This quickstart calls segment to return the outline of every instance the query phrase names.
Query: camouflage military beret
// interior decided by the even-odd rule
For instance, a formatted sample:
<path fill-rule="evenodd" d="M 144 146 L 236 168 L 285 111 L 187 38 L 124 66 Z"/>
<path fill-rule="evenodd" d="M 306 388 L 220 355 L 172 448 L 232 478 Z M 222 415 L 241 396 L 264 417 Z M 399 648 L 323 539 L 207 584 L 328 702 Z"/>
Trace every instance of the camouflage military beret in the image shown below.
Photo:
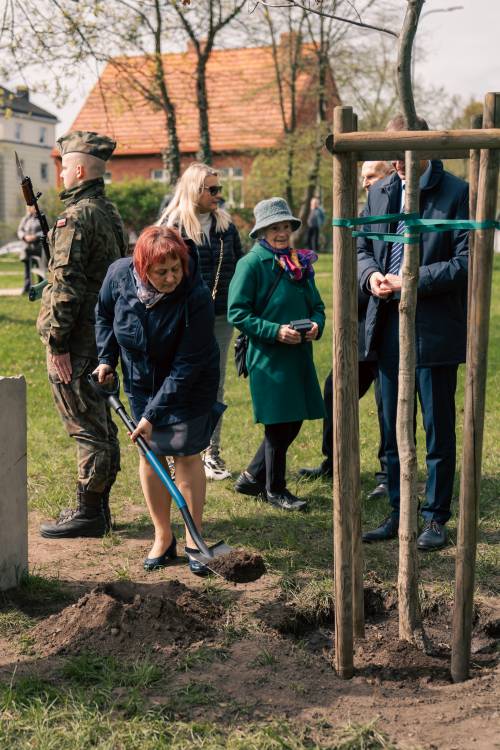
<path fill-rule="evenodd" d="M 103 160 L 108 161 L 116 147 L 116 142 L 107 136 L 88 131 L 73 131 L 57 139 L 57 143 L 61 156 L 71 153 L 78 152 L 88 154 Z"/>

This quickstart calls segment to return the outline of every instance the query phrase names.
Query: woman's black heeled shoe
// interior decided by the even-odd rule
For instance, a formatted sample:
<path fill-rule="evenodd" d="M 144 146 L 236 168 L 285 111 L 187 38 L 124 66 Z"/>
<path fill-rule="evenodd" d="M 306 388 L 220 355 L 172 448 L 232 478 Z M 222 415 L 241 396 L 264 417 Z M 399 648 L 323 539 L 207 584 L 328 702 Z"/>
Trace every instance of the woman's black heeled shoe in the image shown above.
<path fill-rule="evenodd" d="M 194 574 L 200 577 L 204 577 L 210 575 L 211 571 L 207 566 L 200 562 L 190 557 L 188 553 L 196 553 L 200 551 L 197 549 L 185 547 L 185 552 L 188 557 L 188 562 L 190 571 Z"/>
<path fill-rule="evenodd" d="M 173 536 L 172 541 L 168 548 L 161 556 L 154 558 L 145 558 L 143 566 L 146 571 L 152 571 L 166 567 L 170 561 L 177 559 L 176 540 L 175 536 Z"/>

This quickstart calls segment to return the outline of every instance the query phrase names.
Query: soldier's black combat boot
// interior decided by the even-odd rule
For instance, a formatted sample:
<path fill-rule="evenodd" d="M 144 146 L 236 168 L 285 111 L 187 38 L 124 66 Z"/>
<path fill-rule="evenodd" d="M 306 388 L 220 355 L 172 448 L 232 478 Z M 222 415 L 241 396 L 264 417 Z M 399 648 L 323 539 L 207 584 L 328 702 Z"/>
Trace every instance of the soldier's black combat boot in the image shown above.
<path fill-rule="evenodd" d="M 111 513 L 109 502 L 110 498 L 110 494 L 111 488 L 107 488 L 102 495 L 103 511 L 105 519 L 106 525 L 106 534 L 110 531 L 115 528 L 112 518 Z"/>
<path fill-rule="evenodd" d="M 77 487 L 77 508 L 71 511 L 63 511 L 55 523 L 51 524 L 42 524 L 40 528 L 41 537 L 48 538 L 102 537 L 111 529 L 104 507 L 103 493 L 93 492 Z"/>
<path fill-rule="evenodd" d="M 109 501 L 111 488 L 109 487 L 102 492 L 102 504 L 106 525 L 106 534 L 115 527 L 112 519 Z M 55 524 L 60 524 L 72 517 L 75 511 L 71 508 L 66 508 L 61 510 Z"/>

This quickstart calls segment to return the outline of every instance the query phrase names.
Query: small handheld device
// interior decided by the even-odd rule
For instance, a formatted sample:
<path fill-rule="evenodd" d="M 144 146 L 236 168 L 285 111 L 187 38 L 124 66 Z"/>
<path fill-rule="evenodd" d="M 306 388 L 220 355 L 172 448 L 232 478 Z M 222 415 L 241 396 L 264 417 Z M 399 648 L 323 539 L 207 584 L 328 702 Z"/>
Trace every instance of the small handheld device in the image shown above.
<path fill-rule="evenodd" d="M 290 321 L 289 326 L 300 333 L 302 341 L 305 341 L 305 336 L 308 331 L 312 328 L 313 324 L 310 319 L 299 319 L 301 320 Z"/>

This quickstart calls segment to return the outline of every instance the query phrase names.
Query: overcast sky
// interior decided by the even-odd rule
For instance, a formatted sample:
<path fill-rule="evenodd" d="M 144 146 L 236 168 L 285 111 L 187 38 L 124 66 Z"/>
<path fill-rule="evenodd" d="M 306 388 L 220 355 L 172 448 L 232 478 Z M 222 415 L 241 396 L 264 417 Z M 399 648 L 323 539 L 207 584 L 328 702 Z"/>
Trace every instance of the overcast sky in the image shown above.
<path fill-rule="evenodd" d="M 418 44 L 425 50 L 425 58 L 417 63 L 416 75 L 424 85 L 444 86 L 448 93 L 462 95 L 467 101 L 471 96 L 482 99 L 487 91 L 500 91 L 500 0 L 426 0 L 420 22 L 417 38 Z M 38 95 L 32 98 L 36 102 L 59 116 L 58 135 L 68 131 L 94 81 L 89 77 L 88 81 L 76 91 L 74 99 L 58 111 L 49 97 Z M 459 11 L 435 13 L 431 11 L 456 6 L 463 6 Z M 372 43 L 374 32 L 360 32 L 368 34 Z"/>
<path fill-rule="evenodd" d="M 461 94 L 467 98 L 472 95 L 481 100 L 487 91 L 500 91 L 500 0 L 427 0 L 424 5 L 417 35 L 418 42 L 424 45 L 426 53 L 426 59 L 417 65 L 417 73 L 427 84 L 442 85 L 452 94 Z M 463 5 L 462 10 L 445 13 L 429 13 L 430 10 Z"/>

